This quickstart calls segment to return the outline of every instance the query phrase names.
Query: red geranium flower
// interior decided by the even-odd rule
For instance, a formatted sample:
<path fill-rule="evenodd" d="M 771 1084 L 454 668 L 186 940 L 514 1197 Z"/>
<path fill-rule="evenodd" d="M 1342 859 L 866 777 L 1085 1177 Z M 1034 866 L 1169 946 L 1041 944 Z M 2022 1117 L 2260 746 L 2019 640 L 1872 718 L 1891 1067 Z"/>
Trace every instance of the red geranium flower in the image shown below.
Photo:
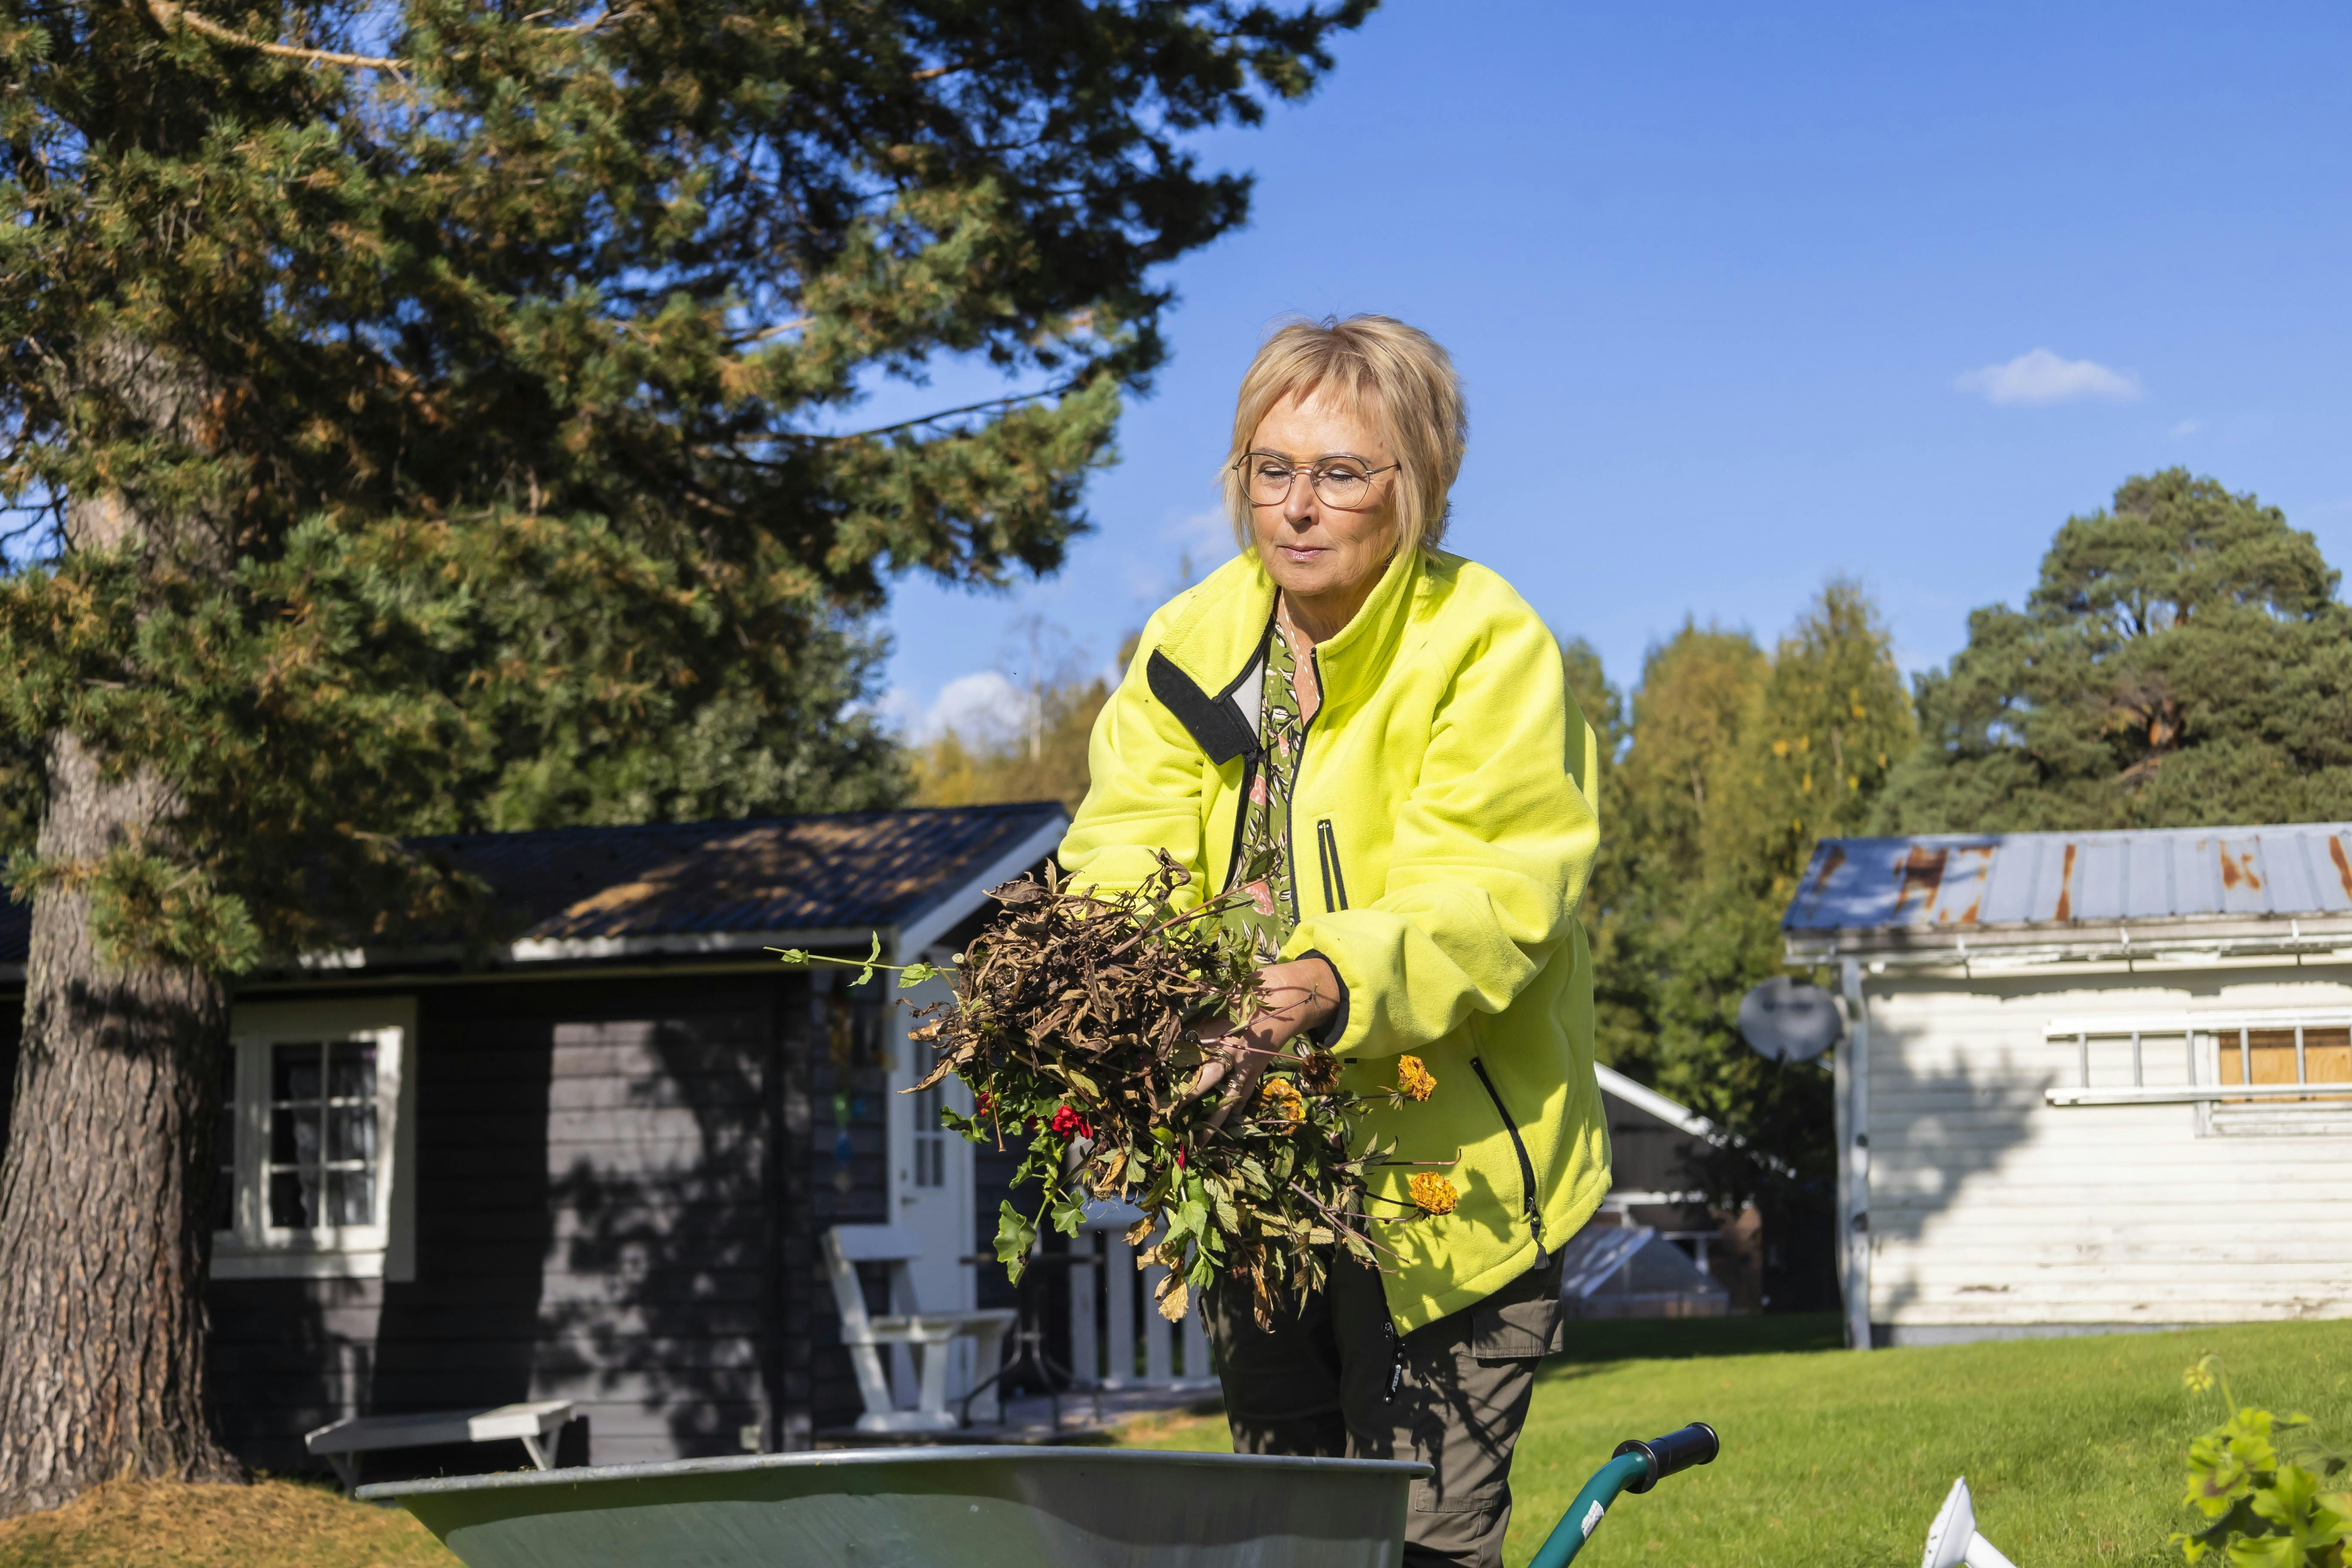
<path fill-rule="evenodd" d="M 1090 1124 L 1071 1106 L 1064 1104 L 1055 1110 L 1050 1124 L 1052 1131 L 1067 1139 L 1074 1134 L 1091 1140 L 1093 1133 Z"/>
<path fill-rule="evenodd" d="M 992 1114 L 996 1099 L 991 1091 L 982 1091 L 976 1096 L 975 1106 L 975 1115 L 985 1116 Z"/>

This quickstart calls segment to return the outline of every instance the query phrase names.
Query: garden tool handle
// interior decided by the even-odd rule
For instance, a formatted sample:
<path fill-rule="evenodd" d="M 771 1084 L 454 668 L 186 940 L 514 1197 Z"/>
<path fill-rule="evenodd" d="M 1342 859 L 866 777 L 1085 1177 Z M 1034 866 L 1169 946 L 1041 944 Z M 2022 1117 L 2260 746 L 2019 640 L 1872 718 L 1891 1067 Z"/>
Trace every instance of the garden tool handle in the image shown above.
<path fill-rule="evenodd" d="M 1696 1423 L 1647 1443 L 1633 1439 L 1620 1445 L 1609 1462 L 1588 1481 L 1530 1562 L 1529 1568 L 1568 1568 L 1612 1504 L 1623 1490 L 1646 1491 L 1664 1477 L 1690 1467 L 1712 1462 L 1721 1447 L 1716 1432 L 1704 1423 Z"/>
<path fill-rule="evenodd" d="M 1696 1422 L 1669 1434 L 1646 1441 L 1628 1440 L 1619 1445 L 1612 1458 L 1638 1453 L 1649 1460 L 1646 1475 L 1628 1484 L 1627 1489 L 1638 1494 L 1648 1491 L 1657 1481 L 1682 1470 L 1712 1462 L 1720 1453 L 1720 1440 L 1712 1427 L 1702 1422 Z"/>

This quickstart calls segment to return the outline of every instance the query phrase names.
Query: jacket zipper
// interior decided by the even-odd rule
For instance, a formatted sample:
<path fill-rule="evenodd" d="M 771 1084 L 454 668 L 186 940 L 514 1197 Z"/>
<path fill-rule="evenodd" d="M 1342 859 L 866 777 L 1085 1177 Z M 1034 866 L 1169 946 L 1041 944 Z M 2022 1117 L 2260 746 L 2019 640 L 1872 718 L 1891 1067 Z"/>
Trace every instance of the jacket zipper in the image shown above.
<path fill-rule="evenodd" d="M 1293 870 L 1290 891 L 1294 925 L 1303 921 L 1296 868 L 1295 802 L 1303 771 L 1305 749 L 1316 719 L 1319 718 L 1327 706 L 1319 664 L 1319 650 L 1310 648 L 1308 661 L 1315 673 L 1318 697 L 1316 714 L 1302 722 L 1297 755 L 1294 759 L 1289 788 L 1285 800 L 1286 820 L 1285 839 L 1292 846 Z M 1275 635 L 1282 635 L 1277 626 Z"/>
<path fill-rule="evenodd" d="M 1318 862 L 1322 874 L 1327 912 L 1348 910 L 1349 902 L 1339 859 L 1335 831 L 1330 818 L 1325 816 L 1317 823 Z"/>
<path fill-rule="evenodd" d="M 1493 1103 L 1508 1134 L 1516 1153 L 1522 1180 L 1525 1217 L 1538 1247 L 1538 1256 L 1534 1267 L 1541 1268 L 1549 1260 L 1544 1246 L 1542 1221 L 1535 1188 L 1535 1176 L 1531 1161 L 1518 1128 L 1507 1108 L 1480 1058 L 1473 1056 L 1469 1063 Z"/>

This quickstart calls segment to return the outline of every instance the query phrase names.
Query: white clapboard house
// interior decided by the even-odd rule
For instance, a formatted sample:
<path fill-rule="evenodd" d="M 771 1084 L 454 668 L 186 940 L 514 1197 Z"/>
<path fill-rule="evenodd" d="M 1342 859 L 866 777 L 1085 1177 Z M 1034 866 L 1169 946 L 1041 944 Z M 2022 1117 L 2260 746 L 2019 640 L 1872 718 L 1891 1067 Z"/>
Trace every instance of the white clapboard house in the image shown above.
<path fill-rule="evenodd" d="M 1841 1268 L 1851 1342 L 1885 1345 L 2225 1321 L 2352 1316 L 2352 826 L 2308 826 L 1829 840 L 1819 846 L 1783 923 L 1791 964 L 1835 966 L 1850 1026 L 1835 1059 L 1841 1167 Z"/>

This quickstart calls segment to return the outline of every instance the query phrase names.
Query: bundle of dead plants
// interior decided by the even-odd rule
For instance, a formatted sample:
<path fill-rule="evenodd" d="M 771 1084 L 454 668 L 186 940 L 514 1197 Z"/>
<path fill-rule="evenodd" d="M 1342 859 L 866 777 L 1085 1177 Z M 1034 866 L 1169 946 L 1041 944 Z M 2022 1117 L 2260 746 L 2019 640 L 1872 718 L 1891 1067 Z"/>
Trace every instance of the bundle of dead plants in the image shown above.
<path fill-rule="evenodd" d="M 1222 917 L 1243 897 L 1235 893 L 1180 910 L 1173 899 L 1190 875 L 1167 857 L 1139 889 L 1107 899 L 1067 890 L 1049 870 L 993 890 L 1003 913 L 954 964 L 954 996 L 913 1034 L 938 1052 L 923 1088 L 956 1074 L 972 1089 L 975 1112 L 944 1119 L 970 1138 L 1023 1151 L 1014 1190 L 1034 1178 L 1045 1196 L 1034 1215 L 1007 1201 L 1002 1207 L 996 1253 L 1017 1279 L 1045 1223 L 1076 1236 L 1090 1199 L 1122 1199 L 1143 1213 L 1127 1235 L 1141 1263 L 1165 1265 L 1157 1305 L 1170 1320 L 1182 1317 L 1190 1296 L 1220 1274 L 1246 1285 L 1261 1322 L 1282 1302 L 1321 1284 L 1329 1248 L 1339 1246 L 1376 1267 L 1384 1249 L 1367 1218 L 1366 1168 L 1385 1156 L 1350 1128 L 1366 1098 L 1341 1088 L 1339 1059 L 1302 1037 L 1271 1061 L 1245 1102 L 1233 1104 L 1204 1049 L 1260 1005 L 1249 937 Z M 1387 1103 L 1426 1098 L 1433 1081 L 1416 1059 L 1403 1057 Z M 1418 1205 L 1402 1219 L 1451 1208 L 1454 1190 L 1434 1175 L 1414 1184 Z"/>

